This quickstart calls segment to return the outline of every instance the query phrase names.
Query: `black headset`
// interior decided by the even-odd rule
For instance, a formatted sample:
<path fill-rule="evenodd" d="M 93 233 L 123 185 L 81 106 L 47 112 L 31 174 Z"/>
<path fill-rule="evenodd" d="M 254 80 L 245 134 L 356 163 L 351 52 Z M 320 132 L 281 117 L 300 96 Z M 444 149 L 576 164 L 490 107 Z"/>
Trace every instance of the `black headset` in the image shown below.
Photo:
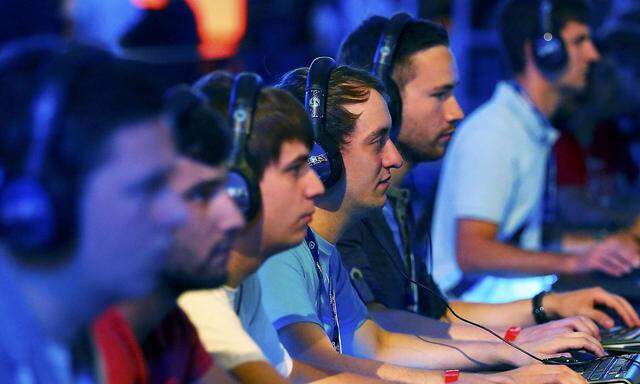
<path fill-rule="evenodd" d="M 262 87 L 263 81 L 259 75 L 249 72 L 242 72 L 235 77 L 229 103 L 229 120 L 233 133 L 233 143 L 229 159 L 229 173 L 226 185 L 227 192 L 234 200 L 244 215 L 247 221 L 251 221 L 259 211 L 261 204 L 261 200 L 258 177 L 255 171 L 249 164 L 247 158 L 247 142 L 251 133 L 258 95 Z"/>
<path fill-rule="evenodd" d="M 377 48 L 374 56 L 371 74 L 382 81 L 389 97 L 388 104 L 389 111 L 392 118 L 392 128 L 390 132 L 391 139 L 395 141 L 400 129 L 402 118 L 402 102 L 399 89 L 392 78 L 393 63 L 396 50 L 399 40 L 406 26 L 413 18 L 407 13 L 398 13 L 390 18 L 380 36 Z"/>
<path fill-rule="evenodd" d="M 70 193 L 66 184 L 72 184 L 69 179 L 57 186 L 63 189 L 65 193 L 53 193 L 42 179 L 49 176 L 43 174 L 54 148 L 51 143 L 54 137 L 59 134 L 63 110 L 65 108 L 68 89 L 75 73 L 83 67 L 104 60 L 107 55 L 92 49 L 79 52 L 78 60 L 70 65 L 58 62 L 57 55 L 62 52 L 52 52 L 51 63 L 44 64 L 44 78 L 31 103 L 29 120 L 30 142 L 20 174 L 14 176 L 0 187 L 0 232 L 3 239 L 11 248 L 31 252 L 51 248 L 68 240 L 76 221 L 74 215 L 77 211 L 68 207 L 67 196 L 62 196 Z M 54 168 L 65 168 L 62 164 Z"/>
<path fill-rule="evenodd" d="M 61 85 L 53 81 L 44 87 L 35 98 L 31 107 L 31 142 L 26 157 L 21 175 L 9 181 L 3 186 L 0 198 L 0 221 L 2 225 L 3 238 L 13 246 L 28 251 L 39 249 L 54 241 L 57 230 L 57 214 L 54 203 L 47 190 L 40 181 L 46 155 L 54 126 L 63 92 Z"/>
<path fill-rule="evenodd" d="M 341 178 L 343 171 L 343 162 L 338 143 L 326 133 L 326 107 L 328 95 L 328 90 L 331 73 L 336 67 L 335 61 L 329 57 L 318 57 L 312 61 L 308 71 L 305 92 L 305 108 L 310 119 L 314 135 L 314 144 L 309 155 L 308 164 L 317 174 L 327 189 L 334 185 Z"/>
<path fill-rule="evenodd" d="M 553 24 L 553 6 L 551 0 L 540 0 L 538 12 L 538 20 L 539 22 L 537 35 L 532 44 L 533 57 L 536 65 L 546 79 L 550 81 L 556 80 L 563 74 L 567 67 L 568 61 L 568 56 L 565 45 L 562 39 L 554 29 Z"/>

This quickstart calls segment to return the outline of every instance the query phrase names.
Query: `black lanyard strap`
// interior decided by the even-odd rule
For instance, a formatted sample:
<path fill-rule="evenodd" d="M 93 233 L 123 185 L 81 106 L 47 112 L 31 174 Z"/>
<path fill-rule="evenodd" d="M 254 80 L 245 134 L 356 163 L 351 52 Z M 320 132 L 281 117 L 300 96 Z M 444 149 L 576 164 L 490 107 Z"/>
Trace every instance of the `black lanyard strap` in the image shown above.
<path fill-rule="evenodd" d="M 334 322 L 333 331 L 331 342 L 337 353 L 342 353 L 342 345 L 337 308 L 336 296 L 330 274 L 331 271 L 327 274 L 328 278 L 328 289 L 326 289 L 324 282 L 324 275 L 322 266 L 320 262 L 320 258 L 318 248 L 318 244 L 314 235 L 311 229 L 307 226 L 307 233 L 305 239 L 306 244 L 310 251 L 315 265 L 318 276 L 320 287 L 320 294 L 326 293 L 328 296 L 333 322 Z"/>

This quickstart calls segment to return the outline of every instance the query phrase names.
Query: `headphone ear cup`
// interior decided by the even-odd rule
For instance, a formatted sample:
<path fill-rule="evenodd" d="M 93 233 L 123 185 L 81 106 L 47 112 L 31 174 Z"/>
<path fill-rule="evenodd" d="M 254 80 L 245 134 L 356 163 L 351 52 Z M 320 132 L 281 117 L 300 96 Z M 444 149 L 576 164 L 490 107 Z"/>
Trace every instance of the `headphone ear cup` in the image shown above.
<path fill-rule="evenodd" d="M 311 64 L 308 70 L 305 92 L 305 107 L 313 129 L 315 140 L 307 163 L 317 174 L 322 181 L 325 188 L 331 188 L 342 176 L 344 166 L 339 146 L 327 133 L 325 117 L 330 77 L 332 72 L 336 67 L 335 61 L 329 57 L 317 57 Z"/>
<path fill-rule="evenodd" d="M 225 189 L 229 195 L 239 207 L 240 211 L 244 213 L 245 219 L 248 221 L 252 220 L 257 214 L 261 206 L 261 197 L 259 185 L 255 177 L 252 172 L 247 172 L 247 169 L 233 168 L 228 174 Z"/>
<path fill-rule="evenodd" d="M 319 143 L 314 141 L 314 142 L 309 155 L 308 162 L 309 165 L 318 176 L 322 180 L 329 180 L 332 174 L 331 164 L 328 153 L 325 150 Z"/>
<path fill-rule="evenodd" d="M 56 225 L 55 208 L 48 193 L 41 183 L 29 176 L 26 176 L 8 183 L 3 189 L 0 198 L 0 220 L 2 227 L 3 236 L 10 246 L 29 251 L 37 249 L 52 242 L 56 236 Z"/>
<path fill-rule="evenodd" d="M 562 76 L 568 65 L 568 57 L 565 45 L 561 38 L 557 37 L 551 37 L 549 40 L 542 36 L 534 40 L 533 45 L 533 54 L 535 64 L 545 77 L 550 81 L 556 80 Z"/>
<path fill-rule="evenodd" d="M 324 188 L 329 188 L 336 184 L 342 176 L 344 167 L 341 153 L 339 147 L 334 144 L 332 140 L 321 135 L 314 143 L 309 156 L 308 163 L 323 182 Z"/>
<path fill-rule="evenodd" d="M 262 79 L 256 73 L 242 72 L 235 77 L 231 92 L 229 104 L 229 118 L 230 124 L 233 129 L 233 145 L 229 161 L 229 165 L 231 170 L 225 188 L 241 210 L 247 222 L 252 221 L 260 209 L 261 198 L 258 178 L 253 168 L 249 165 L 248 154 L 248 142 L 250 138 L 258 96 L 262 87 Z"/>

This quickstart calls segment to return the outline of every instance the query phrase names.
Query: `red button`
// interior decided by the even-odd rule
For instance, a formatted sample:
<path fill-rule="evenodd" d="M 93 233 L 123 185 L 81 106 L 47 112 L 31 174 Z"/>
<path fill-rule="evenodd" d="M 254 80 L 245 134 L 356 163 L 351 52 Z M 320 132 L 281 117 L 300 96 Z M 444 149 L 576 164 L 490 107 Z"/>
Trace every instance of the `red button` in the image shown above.
<path fill-rule="evenodd" d="M 446 370 L 444 373 L 445 384 L 446 383 L 450 383 L 457 382 L 459 378 L 459 370 Z"/>
<path fill-rule="evenodd" d="M 504 339 L 507 341 L 511 342 L 515 341 L 517 337 L 521 331 L 521 327 L 511 327 L 505 332 Z"/>

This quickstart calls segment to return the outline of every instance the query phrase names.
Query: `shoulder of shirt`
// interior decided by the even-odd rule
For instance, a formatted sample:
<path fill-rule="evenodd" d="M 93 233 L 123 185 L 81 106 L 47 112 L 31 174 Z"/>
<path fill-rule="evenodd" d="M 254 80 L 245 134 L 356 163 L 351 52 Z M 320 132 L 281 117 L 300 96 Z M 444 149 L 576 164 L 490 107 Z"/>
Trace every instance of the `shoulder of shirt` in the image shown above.
<path fill-rule="evenodd" d="M 220 288 L 194 290 L 188 291 L 182 294 L 179 299 L 180 300 L 184 298 L 225 298 L 227 295 L 223 287 L 218 287 Z"/>
<path fill-rule="evenodd" d="M 471 126 L 473 127 L 472 131 L 476 132 L 480 129 L 483 133 L 489 131 L 501 131 L 510 128 L 514 123 L 518 123 L 521 121 L 505 105 L 497 103 L 493 100 L 491 100 L 480 106 L 461 122 L 460 127 L 460 132 L 465 131 L 465 127 Z"/>
<path fill-rule="evenodd" d="M 273 272 L 279 272 L 286 273 L 294 270 L 304 275 L 309 268 L 313 268 L 313 264 L 310 251 L 304 242 L 303 242 L 298 245 L 285 251 L 281 252 L 270 257 L 266 260 L 258 271 L 258 276 L 262 283 L 273 277 Z"/>
<path fill-rule="evenodd" d="M 261 288 L 260 281 L 256 273 L 254 273 L 248 277 L 244 280 L 241 286 L 243 296 L 248 295 L 253 295 L 260 294 Z"/>
<path fill-rule="evenodd" d="M 503 104 L 498 104 L 493 99 L 481 106 L 462 121 L 454 136 L 452 143 L 453 147 L 465 142 L 473 143 L 480 142 L 492 142 L 507 141 L 512 142 L 518 138 L 526 138 L 526 127 L 524 122 Z"/>
<path fill-rule="evenodd" d="M 296 246 L 274 255 L 269 258 L 264 264 L 275 263 L 290 263 L 294 260 L 298 260 L 307 259 L 310 251 L 305 243 L 302 242 Z"/>

